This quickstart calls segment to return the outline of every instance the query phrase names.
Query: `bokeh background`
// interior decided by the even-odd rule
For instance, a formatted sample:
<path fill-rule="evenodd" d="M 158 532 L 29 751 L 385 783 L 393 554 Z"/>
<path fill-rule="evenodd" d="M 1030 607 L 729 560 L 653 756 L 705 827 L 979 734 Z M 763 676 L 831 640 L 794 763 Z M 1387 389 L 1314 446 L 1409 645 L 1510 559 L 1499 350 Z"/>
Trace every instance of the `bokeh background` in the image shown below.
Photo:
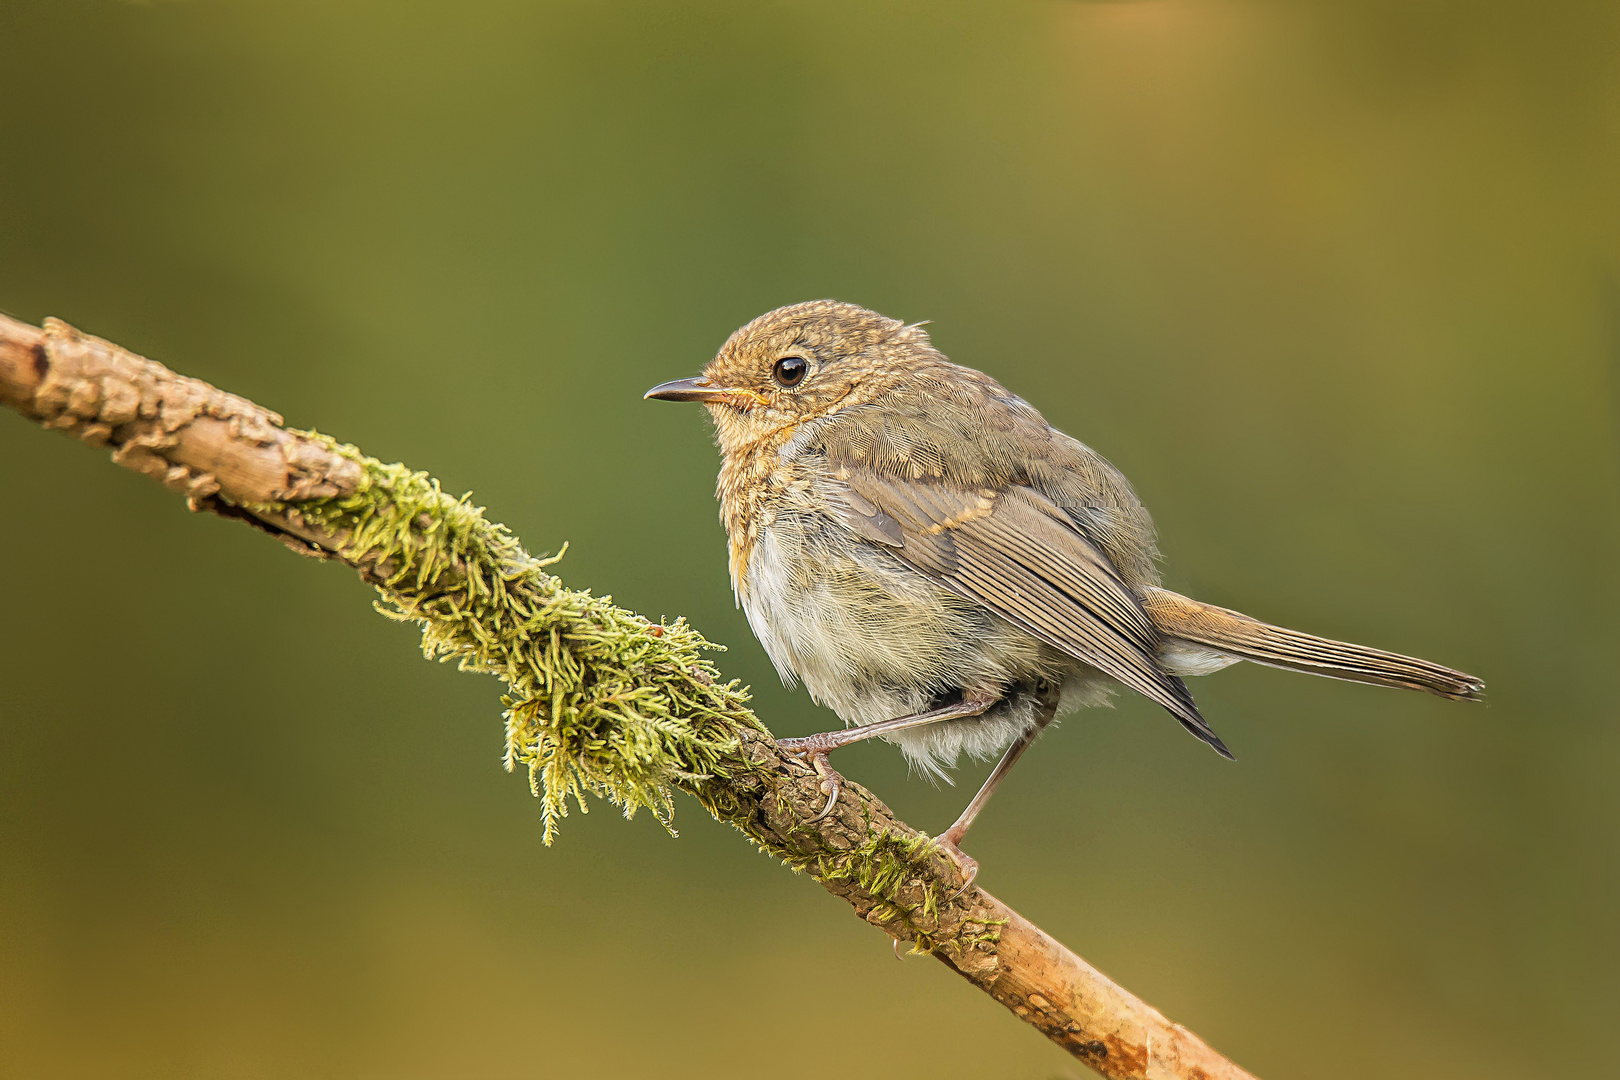
<path fill-rule="evenodd" d="M 576 2 L 344 0 L 2 0 L 0 16 L 0 308 L 32 321 L 52 313 L 476 495 L 538 552 L 572 541 L 563 576 L 653 616 L 683 614 L 732 650 L 721 659 L 779 734 L 821 730 L 832 717 L 780 685 L 732 604 L 711 490 L 716 462 L 701 410 L 640 401 L 647 385 L 695 372 L 736 325 L 777 304 L 830 295 L 922 320 L 952 358 L 990 371 L 1123 468 L 1157 516 L 1171 587 L 1278 622 L 1431 657 L 1483 675 L 1491 701 L 1481 708 L 1240 665 L 1194 687 L 1238 761 L 1224 763 L 1143 700 L 1072 718 L 1028 756 L 971 838 L 987 887 L 1262 1077 L 1565 1077 L 1606 1073 L 1620 996 L 1620 738 L 1615 707 L 1620 357 L 1620 9 L 1611 3 L 1193 0 L 1092 3 Z M 0 1075 L 10 1078 L 1069 1077 L 1075 1063 L 927 958 L 896 963 L 884 938 L 683 801 L 678 840 L 602 805 L 546 849 L 524 780 L 501 773 L 497 685 L 419 660 L 410 629 L 377 618 L 353 574 L 305 561 L 7 413 L 0 422 Z M 985 769 L 964 769 L 954 790 L 910 778 L 891 747 L 862 745 L 839 763 L 925 829 L 948 824 Z"/>

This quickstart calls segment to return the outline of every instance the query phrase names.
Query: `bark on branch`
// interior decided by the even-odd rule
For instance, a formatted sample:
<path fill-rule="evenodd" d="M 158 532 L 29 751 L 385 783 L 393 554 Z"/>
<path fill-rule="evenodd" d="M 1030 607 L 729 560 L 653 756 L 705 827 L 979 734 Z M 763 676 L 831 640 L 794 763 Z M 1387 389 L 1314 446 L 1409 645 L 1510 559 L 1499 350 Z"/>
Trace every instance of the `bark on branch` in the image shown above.
<path fill-rule="evenodd" d="M 544 808 L 548 843 L 570 799 L 597 793 L 632 813 L 644 806 L 669 823 L 672 789 L 686 792 L 761 848 L 812 877 L 889 936 L 930 953 L 1088 1065 L 1109 1078 L 1239 1080 L 1250 1075 L 1112 981 L 982 888 L 962 889 L 955 866 L 862 786 L 849 783 L 833 816 L 812 824 L 823 798 L 813 769 L 778 750 L 736 683 L 723 683 L 702 651 L 709 645 L 683 621 L 658 625 L 590 594 L 567 589 L 502 526 L 485 520 L 479 508 L 445 495 L 427 475 L 377 461 L 315 433 L 288 429 L 275 413 L 50 319 L 41 329 L 0 316 L 0 402 L 41 424 L 112 451 L 112 459 L 186 496 L 192 509 L 236 518 L 272 534 L 302 553 L 347 563 L 378 589 L 393 616 L 422 625 L 425 653 L 504 680 L 509 768 L 524 764 Z"/>

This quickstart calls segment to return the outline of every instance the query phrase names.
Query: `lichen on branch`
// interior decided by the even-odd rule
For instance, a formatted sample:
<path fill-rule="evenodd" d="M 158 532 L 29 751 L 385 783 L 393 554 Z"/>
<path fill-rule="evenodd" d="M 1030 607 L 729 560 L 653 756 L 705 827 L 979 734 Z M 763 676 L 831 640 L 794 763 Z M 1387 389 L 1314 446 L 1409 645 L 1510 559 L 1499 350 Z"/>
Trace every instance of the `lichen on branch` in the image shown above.
<path fill-rule="evenodd" d="M 531 557 L 504 525 L 489 521 L 467 496 L 451 497 L 428 474 L 377 461 L 310 431 L 304 433 L 359 466 L 360 478 L 352 491 L 333 498 L 241 505 L 259 518 L 281 518 L 341 539 L 330 553 L 359 568 L 380 592 L 379 612 L 421 627 L 424 655 L 502 679 L 507 769 L 527 766 L 533 791 L 541 801 L 545 843 L 552 843 L 570 798 L 584 811 L 587 792 L 610 800 L 630 816 L 645 807 L 673 832 L 672 784 L 707 779 L 738 746 L 737 727 L 766 731 L 747 705 L 748 692 L 735 681 L 723 682 L 704 652 L 719 649 L 681 619 L 656 624 L 587 591 L 568 589 L 546 569 L 559 559 Z"/>

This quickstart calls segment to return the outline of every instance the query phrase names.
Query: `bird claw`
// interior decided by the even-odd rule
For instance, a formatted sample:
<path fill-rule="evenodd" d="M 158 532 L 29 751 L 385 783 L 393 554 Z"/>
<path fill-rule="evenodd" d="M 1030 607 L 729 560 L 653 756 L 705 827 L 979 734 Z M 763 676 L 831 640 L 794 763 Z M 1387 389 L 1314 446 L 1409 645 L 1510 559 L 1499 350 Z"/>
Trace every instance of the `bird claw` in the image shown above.
<path fill-rule="evenodd" d="M 810 820 L 811 823 L 818 823 L 831 815 L 836 807 L 841 788 L 839 775 L 826 765 L 827 772 L 820 786 L 820 790 L 829 796 L 823 810 Z M 825 755 L 815 764 L 819 765 L 826 762 Z M 818 766 L 817 772 L 822 771 Z"/>
<path fill-rule="evenodd" d="M 778 740 L 778 747 L 788 753 L 803 757 L 821 778 L 820 790 L 829 797 L 821 812 L 808 820 L 810 824 L 818 823 L 829 817 L 836 808 L 841 790 L 841 776 L 831 767 L 827 747 L 815 736 L 804 738 Z"/>
<path fill-rule="evenodd" d="M 954 840 L 947 834 L 937 839 L 936 846 L 939 852 L 955 865 L 962 877 L 962 883 L 959 889 L 949 897 L 948 902 L 955 901 L 974 886 L 979 869 L 978 861 L 965 854 Z"/>

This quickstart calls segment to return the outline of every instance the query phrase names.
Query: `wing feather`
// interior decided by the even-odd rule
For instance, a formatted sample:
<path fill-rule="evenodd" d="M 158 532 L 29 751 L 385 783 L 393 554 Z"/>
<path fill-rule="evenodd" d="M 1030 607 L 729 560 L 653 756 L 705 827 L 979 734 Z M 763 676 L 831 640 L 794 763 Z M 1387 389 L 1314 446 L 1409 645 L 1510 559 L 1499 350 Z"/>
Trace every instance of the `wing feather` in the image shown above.
<path fill-rule="evenodd" d="M 983 606 L 1058 649 L 1098 669 L 1165 707 L 1190 731 L 1227 757 L 1232 755 L 1205 722 L 1184 683 L 1161 668 L 1155 659 L 1161 639 L 1135 596 L 1101 550 L 1083 534 L 1055 503 L 1029 487 L 1009 486 L 998 490 L 952 487 L 936 479 L 912 480 L 847 466 L 837 471 L 856 498 L 843 500 L 849 526 L 862 535 L 896 547 L 897 556 L 952 591 Z"/>

